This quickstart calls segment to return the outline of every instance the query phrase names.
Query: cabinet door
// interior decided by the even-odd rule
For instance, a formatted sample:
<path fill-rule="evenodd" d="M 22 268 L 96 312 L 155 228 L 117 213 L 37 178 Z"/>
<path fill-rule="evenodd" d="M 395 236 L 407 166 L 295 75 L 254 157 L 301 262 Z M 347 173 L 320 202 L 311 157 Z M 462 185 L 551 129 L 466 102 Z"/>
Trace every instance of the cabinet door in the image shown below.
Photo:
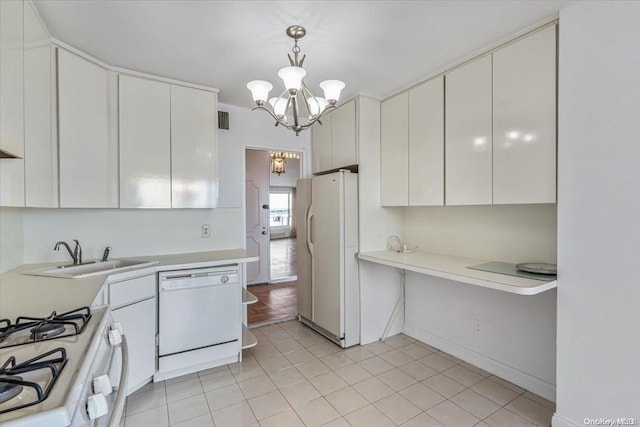
<path fill-rule="evenodd" d="M 129 355 L 127 394 L 131 393 L 149 380 L 154 374 L 156 370 L 156 299 L 153 298 L 118 309 L 112 311 L 112 315 L 115 322 L 120 322 L 127 340 Z"/>
<path fill-rule="evenodd" d="M 120 208 L 171 208 L 171 194 L 170 85 L 145 79 L 119 75 L 119 121 L 120 143 L 119 149 L 120 157 Z"/>
<path fill-rule="evenodd" d="M 332 117 L 334 112 L 328 114 L 321 119 L 322 124 L 317 123 L 311 127 L 312 133 L 312 159 L 313 163 L 312 172 L 317 173 L 329 170 L 332 168 L 332 145 L 331 141 L 332 135 Z"/>
<path fill-rule="evenodd" d="M 103 68 L 62 49 L 58 49 L 59 161 L 60 207 L 93 208 L 118 208 L 118 199 L 117 194 L 118 182 L 117 148 L 110 144 L 108 130 L 107 71 Z"/>
<path fill-rule="evenodd" d="M 24 2 L 24 89 L 25 175 L 25 201 L 27 207 L 58 207 L 57 141 L 54 137 L 53 118 L 54 111 L 52 107 L 54 100 L 52 93 L 52 61 L 53 49 L 50 44 L 48 33 L 40 21 L 30 2 Z"/>
<path fill-rule="evenodd" d="M 488 55 L 460 67 L 445 75 L 446 93 L 445 153 L 446 165 L 446 205 L 465 205 L 492 204 L 492 83 L 491 56 Z"/>
<path fill-rule="evenodd" d="M 331 129 L 331 147 L 332 169 L 336 169 L 347 166 L 355 165 L 358 163 L 357 152 L 356 117 L 356 100 L 354 99 L 335 110 L 331 114 L 332 118 Z"/>
<path fill-rule="evenodd" d="M 409 206 L 444 206 L 444 78 L 440 76 L 424 83 L 410 90 L 409 97 Z"/>
<path fill-rule="evenodd" d="M 408 206 L 408 95 L 408 91 L 389 99 L 381 103 L 381 206 Z"/>
<path fill-rule="evenodd" d="M 556 26 L 551 26 L 498 50 L 493 55 L 493 82 L 494 98 L 493 103 L 494 137 L 493 162 L 493 198 L 495 204 L 534 203 L 556 203 Z"/>
<path fill-rule="evenodd" d="M 206 91 L 172 85 L 171 90 L 171 162 L 172 184 L 172 208 L 211 208 L 216 206 L 217 194 L 217 94 Z"/>
<path fill-rule="evenodd" d="M 22 0 L 1 0 L 0 5 L 0 206 L 24 206 L 24 142 L 23 91 L 23 4 Z M 19 157 L 18 159 L 3 159 L 3 152 Z"/>

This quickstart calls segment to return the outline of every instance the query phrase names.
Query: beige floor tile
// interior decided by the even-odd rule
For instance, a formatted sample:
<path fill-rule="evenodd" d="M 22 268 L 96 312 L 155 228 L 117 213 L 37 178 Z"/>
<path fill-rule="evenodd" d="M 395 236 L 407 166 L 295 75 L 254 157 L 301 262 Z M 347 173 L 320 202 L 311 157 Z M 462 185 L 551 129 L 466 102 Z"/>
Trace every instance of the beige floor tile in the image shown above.
<path fill-rule="evenodd" d="M 413 362 L 400 366 L 399 369 L 418 381 L 422 381 L 430 377 L 438 374 L 438 372 L 431 368 L 418 361 L 413 361 Z"/>
<path fill-rule="evenodd" d="M 471 389 L 486 397 L 501 406 L 505 405 L 516 398 L 519 395 L 510 389 L 487 378 L 471 387 Z"/>
<path fill-rule="evenodd" d="M 176 401 L 200 394 L 204 393 L 200 380 L 196 373 L 195 377 L 194 377 L 186 381 L 166 385 L 166 394 L 168 403 Z"/>
<path fill-rule="evenodd" d="M 376 377 L 373 377 L 356 384 L 352 387 L 371 403 L 393 394 L 395 391 L 390 387 Z"/>
<path fill-rule="evenodd" d="M 406 422 L 406 423 L 402 424 L 402 427 L 442 427 L 442 425 L 436 420 L 426 413 L 422 413 Z"/>
<path fill-rule="evenodd" d="M 249 362 L 243 362 L 239 364 L 230 365 L 230 369 L 237 382 L 257 377 L 265 374 L 265 372 L 259 364 L 259 363 L 255 361 Z"/>
<path fill-rule="evenodd" d="M 332 392 L 348 386 L 348 384 L 340 377 L 336 373 L 332 371 L 312 378 L 309 380 L 314 387 L 323 395 L 328 394 Z"/>
<path fill-rule="evenodd" d="M 125 427 L 146 427 L 150 426 L 159 427 L 169 426 L 168 408 L 165 404 L 161 406 L 137 413 L 131 416 L 127 416 L 125 420 Z"/>
<path fill-rule="evenodd" d="M 270 345 L 261 347 L 255 347 L 251 349 L 251 353 L 258 361 L 270 358 L 280 354 L 279 350 L 275 346 L 271 344 Z"/>
<path fill-rule="evenodd" d="M 399 350 L 415 359 L 419 359 L 433 353 L 434 352 L 416 343 L 415 343 L 399 348 Z"/>
<path fill-rule="evenodd" d="M 343 368 L 338 369 L 334 371 L 337 374 L 345 381 L 350 385 L 357 383 L 371 377 L 371 374 L 361 367 L 357 365 L 351 365 Z"/>
<path fill-rule="evenodd" d="M 278 350 L 279 351 L 284 354 L 290 352 L 304 348 L 305 347 L 296 340 L 292 338 L 291 338 L 284 341 L 278 342 L 280 343 L 275 344 L 275 346 Z"/>
<path fill-rule="evenodd" d="M 369 405 L 349 414 L 345 417 L 351 426 L 356 427 L 393 427 L 396 425 L 383 414 L 373 405 Z"/>
<path fill-rule="evenodd" d="M 384 382 L 396 391 L 399 391 L 408 387 L 416 383 L 416 380 L 399 369 L 395 367 L 395 369 L 385 372 L 377 376 L 380 380 Z"/>
<path fill-rule="evenodd" d="M 457 364 L 443 357 L 439 353 L 435 353 L 424 357 L 420 359 L 420 362 L 435 370 L 439 372 L 449 369 Z"/>
<path fill-rule="evenodd" d="M 292 338 L 293 337 L 286 332 L 287 331 L 282 330 L 269 335 L 267 335 L 267 339 L 274 344 L 275 344 L 288 340 Z"/>
<path fill-rule="evenodd" d="M 416 344 L 427 349 L 432 352 L 436 352 L 440 351 L 438 349 L 427 344 L 419 341 L 416 341 L 415 344 Z"/>
<path fill-rule="evenodd" d="M 277 388 L 267 375 L 265 375 L 258 377 L 254 378 L 244 381 L 238 383 L 239 386 L 243 394 L 246 399 L 250 399 L 261 395 L 277 389 Z"/>
<path fill-rule="evenodd" d="M 488 399 L 470 389 L 467 389 L 452 397 L 450 400 L 470 413 L 480 419 L 483 419 L 500 409 L 500 406 Z"/>
<path fill-rule="evenodd" d="M 168 408 L 169 420 L 172 425 L 195 417 L 209 413 L 209 407 L 204 394 L 199 395 L 169 403 Z"/>
<path fill-rule="evenodd" d="M 318 344 L 308 347 L 308 350 L 316 357 L 320 358 L 330 354 L 333 354 L 341 351 L 340 347 L 332 343 L 327 342 L 323 342 Z"/>
<path fill-rule="evenodd" d="M 293 410 L 289 410 L 277 414 L 260 421 L 260 427 L 305 427 L 303 422 Z"/>
<path fill-rule="evenodd" d="M 177 377 L 172 378 L 164 381 L 166 386 L 186 381 L 191 380 L 198 377 L 198 373 L 193 373 L 185 375 L 184 375 Z"/>
<path fill-rule="evenodd" d="M 251 399 L 247 401 L 258 421 L 284 411 L 292 409 L 287 401 L 278 390 L 275 390 Z"/>
<path fill-rule="evenodd" d="M 463 385 L 469 387 L 483 380 L 484 377 L 461 366 L 457 365 L 441 373 Z"/>
<path fill-rule="evenodd" d="M 306 336 L 304 336 L 296 339 L 305 347 L 311 347 L 320 343 L 326 342 L 326 339 L 321 336 L 314 334 Z"/>
<path fill-rule="evenodd" d="M 211 368 L 204 370 L 198 372 L 198 376 L 201 377 L 210 375 L 222 372 L 230 372 L 230 370 L 227 365 L 223 365 L 217 367 Z M 248 356 L 249 358 L 248 353 L 244 353 L 246 354 L 243 354 L 243 361 L 244 359 L 245 361 Z M 249 350 L 244 350 L 247 351 Z"/>
<path fill-rule="evenodd" d="M 305 348 L 298 350 L 286 354 L 285 356 L 293 365 L 297 365 L 306 362 L 316 359 L 314 355 Z"/>
<path fill-rule="evenodd" d="M 211 415 L 212 414 L 208 413 L 176 424 L 172 424 L 172 426 L 181 427 L 214 427 L 214 423 Z"/>
<path fill-rule="evenodd" d="M 385 353 L 394 349 L 395 348 L 391 346 L 380 341 L 375 341 L 375 342 L 368 344 L 364 345 L 363 347 L 369 351 L 370 351 L 376 355 L 381 355 L 379 354 Z"/>
<path fill-rule="evenodd" d="M 520 394 L 524 393 L 526 391 L 524 389 L 512 383 L 494 375 L 490 375 L 489 379 L 510 389 L 515 392 L 515 393 Z"/>
<path fill-rule="evenodd" d="M 227 407 L 212 411 L 211 415 L 214 421 L 216 427 L 224 426 L 225 427 L 241 427 L 251 425 L 255 423 L 256 419 L 250 407 L 245 400 L 242 401 Z"/>
<path fill-rule="evenodd" d="M 413 343 L 417 341 L 416 340 L 403 334 L 398 334 L 388 338 L 383 342 L 395 348 L 399 348 Z"/>
<path fill-rule="evenodd" d="M 437 405 L 445 400 L 443 396 L 421 383 L 417 383 L 401 391 L 400 394 L 422 410 L 425 411 Z"/>
<path fill-rule="evenodd" d="M 269 376 L 275 385 L 279 388 L 287 387 L 300 382 L 305 381 L 305 377 L 300 373 L 296 367 L 292 366 L 291 367 L 269 374 Z"/>
<path fill-rule="evenodd" d="M 326 424 L 323 424 L 322 427 L 351 427 L 351 425 L 347 422 L 345 418 L 341 417 Z"/>
<path fill-rule="evenodd" d="M 380 357 L 391 364 L 396 367 L 412 362 L 415 360 L 413 357 L 397 349 L 388 352 L 383 354 L 378 357 Z"/>
<path fill-rule="evenodd" d="M 240 388 L 237 384 L 234 384 L 229 386 L 224 387 L 210 391 L 205 394 L 210 410 L 214 411 L 246 400 Z"/>
<path fill-rule="evenodd" d="M 535 427 L 535 424 L 531 423 L 523 418 L 503 408 L 502 408 L 490 416 L 483 421 L 493 427 Z"/>
<path fill-rule="evenodd" d="M 149 388 L 148 391 L 141 393 L 137 393 L 130 395 L 127 399 L 125 415 L 128 416 L 153 408 L 164 405 L 167 403 L 165 391 L 164 387 L 160 388 L 153 389 Z"/>
<path fill-rule="evenodd" d="M 488 372 L 471 364 L 466 362 L 461 362 L 460 365 L 486 378 L 487 377 L 491 376 L 492 375 Z"/>
<path fill-rule="evenodd" d="M 480 422 L 473 427 L 491 427 L 490 425 L 483 421 Z"/>
<path fill-rule="evenodd" d="M 308 379 L 312 378 L 325 373 L 330 372 L 330 368 L 326 365 L 319 359 L 313 359 L 313 360 L 303 363 L 296 365 L 297 368 L 304 377 Z"/>
<path fill-rule="evenodd" d="M 374 353 L 366 349 L 362 346 L 354 346 L 344 351 L 344 353 L 348 357 L 355 362 L 359 362 L 368 358 L 375 356 Z"/>
<path fill-rule="evenodd" d="M 376 375 L 394 368 L 394 365 L 386 361 L 378 356 L 376 356 L 363 360 L 357 364 L 366 370 L 373 375 Z"/>
<path fill-rule="evenodd" d="M 327 400 L 322 397 L 320 397 L 304 404 L 296 408 L 297 413 L 307 427 L 316 427 L 334 420 L 340 418 L 340 414 L 331 406 Z"/>
<path fill-rule="evenodd" d="M 282 354 L 279 354 L 275 356 L 267 359 L 260 360 L 259 363 L 263 369 L 267 373 L 272 373 L 293 366 L 291 362 Z"/>
<path fill-rule="evenodd" d="M 320 394 L 312 384 L 307 381 L 305 381 L 291 386 L 279 389 L 291 406 L 295 408 L 301 405 L 317 398 L 321 396 Z"/>
<path fill-rule="evenodd" d="M 478 423 L 480 420 L 448 400 L 442 403 L 427 411 L 428 414 L 446 427 L 471 427 Z"/>
<path fill-rule="evenodd" d="M 130 395 L 131 396 L 133 396 L 140 393 L 143 393 L 160 389 L 165 389 L 165 383 L 164 381 L 161 381 L 157 382 L 152 382 L 148 383 Z"/>
<path fill-rule="evenodd" d="M 441 374 L 439 374 L 423 381 L 422 383 L 430 388 L 435 391 L 447 398 L 451 397 L 465 389 L 464 386 L 449 378 Z"/>
<path fill-rule="evenodd" d="M 347 387 L 329 394 L 325 396 L 325 397 L 334 408 L 343 416 L 356 410 L 368 405 L 370 403 L 354 389 L 351 387 Z"/>
<path fill-rule="evenodd" d="M 538 403 L 546 407 L 555 411 L 556 407 L 555 403 L 545 399 L 541 397 L 530 392 L 525 392 L 524 395 L 526 397 L 533 401 Z"/>
<path fill-rule="evenodd" d="M 458 364 L 462 363 L 462 360 L 452 355 L 442 351 L 441 350 L 438 354 L 443 357 L 451 361 L 456 364 Z"/>
<path fill-rule="evenodd" d="M 347 357 L 344 352 L 335 353 L 327 356 L 322 357 L 319 359 L 333 370 L 335 370 L 347 366 L 355 364 L 355 362 Z"/>
<path fill-rule="evenodd" d="M 203 376 L 200 376 L 200 380 L 202 387 L 205 392 L 230 385 L 234 384 L 236 382 L 235 379 L 229 370 L 226 370 Z"/>
<path fill-rule="evenodd" d="M 520 396 L 505 406 L 506 409 L 518 415 L 539 426 L 546 427 L 551 426 L 551 419 L 553 415 L 553 410 L 523 396 Z"/>
<path fill-rule="evenodd" d="M 396 393 L 380 400 L 374 403 L 374 406 L 395 423 L 399 425 L 418 415 L 423 411 L 399 394 Z"/>

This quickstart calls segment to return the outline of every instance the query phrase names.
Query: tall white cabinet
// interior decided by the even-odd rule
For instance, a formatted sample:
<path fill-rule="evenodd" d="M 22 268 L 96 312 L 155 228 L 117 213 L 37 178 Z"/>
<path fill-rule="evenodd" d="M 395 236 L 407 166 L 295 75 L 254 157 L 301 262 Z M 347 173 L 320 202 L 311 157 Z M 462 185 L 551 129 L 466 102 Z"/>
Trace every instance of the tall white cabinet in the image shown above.
<path fill-rule="evenodd" d="M 408 93 L 404 92 L 394 97 L 381 102 L 381 206 L 408 206 L 408 134 L 409 115 L 408 110 Z"/>
<path fill-rule="evenodd" d="M 91 62 L 63 49 L 58 49 L 58 81 L 59 147 L 60 207 L 89 208 L 118 208 L 118 178 L 117 147 L 109 137 L 108 81 L 107 70 Z"/>
<path fill-rule="evenodd" d="M 556 26 L 551 26 L 493 52 L 493 204 L 538 203 L 556 203 Z"/>
<path fill-rule="evenodd" d="M 119 134 L 120 208 L 171 208 L 171 137 L 170 84 L 124 75 L 119 75 Z"/>
<path fill-rule="evenodd" d="M 318 123 L 311 127 L 312 143 L 312 155 L 313 159 L 312 170 L 314 174 L 333 170 L 358 164 L 358 126 L 360 121 L 358 117 L 359 111 L 358 99 L 352 99 L 329 113 L 321 119 L 322 125 Z"/>

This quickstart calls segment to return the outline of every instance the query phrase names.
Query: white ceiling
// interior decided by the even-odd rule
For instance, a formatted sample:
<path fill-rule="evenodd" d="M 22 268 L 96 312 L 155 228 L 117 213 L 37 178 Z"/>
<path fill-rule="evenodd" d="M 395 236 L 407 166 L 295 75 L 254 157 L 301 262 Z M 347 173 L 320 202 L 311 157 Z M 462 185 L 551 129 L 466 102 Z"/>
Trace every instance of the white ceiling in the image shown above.
<path fill-rule="evenodd" d="M 332 78 L 343 80 L 348 85 L 342 95 L 362 93 L 383 97 L 408 84 L 551 15 L 571 1 L 565 0 L 532 1 L 282 1 L 89 0 L 34 0 L 35 5 L 53 36 L 111 65 L 218 88 L 221 102 L 242 106 L 252 106 L 251 96 L 245 85 L 249 80 L 260 79 L 271 81 L 278 92 L 284 88 L 276 75 L 278 69 L 288 65 L 287 55 L 293 43 L 285 34 L 286 27 L 295 23 L 307 28 L 307 36 L 300 42 L 302 53 L 306 53 L 307 85 L 318 95 L 322 91 L 316 86 L 322 80 Z"/>

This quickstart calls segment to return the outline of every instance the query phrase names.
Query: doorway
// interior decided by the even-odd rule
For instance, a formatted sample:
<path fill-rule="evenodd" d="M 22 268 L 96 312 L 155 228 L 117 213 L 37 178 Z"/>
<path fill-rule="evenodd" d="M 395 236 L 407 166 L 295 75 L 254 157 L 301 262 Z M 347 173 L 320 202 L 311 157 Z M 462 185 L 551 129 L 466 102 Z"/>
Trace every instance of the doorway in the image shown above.
<path fill-rule="evenodd" d="M 247 282 L 250 291 L 258 298 L 258 302 L 247 307 L 248 324 L 252 327 L 293 319 L 297 316 L 297 281 L 295 201 L 296 182 L 301 176 L 301 153 L 286 153 L 284 157 L 264 149 L 245 149 L 246 179 L 245 195 L 247 250 L 259 254 L 260 262 L 247 264 Z"/>

